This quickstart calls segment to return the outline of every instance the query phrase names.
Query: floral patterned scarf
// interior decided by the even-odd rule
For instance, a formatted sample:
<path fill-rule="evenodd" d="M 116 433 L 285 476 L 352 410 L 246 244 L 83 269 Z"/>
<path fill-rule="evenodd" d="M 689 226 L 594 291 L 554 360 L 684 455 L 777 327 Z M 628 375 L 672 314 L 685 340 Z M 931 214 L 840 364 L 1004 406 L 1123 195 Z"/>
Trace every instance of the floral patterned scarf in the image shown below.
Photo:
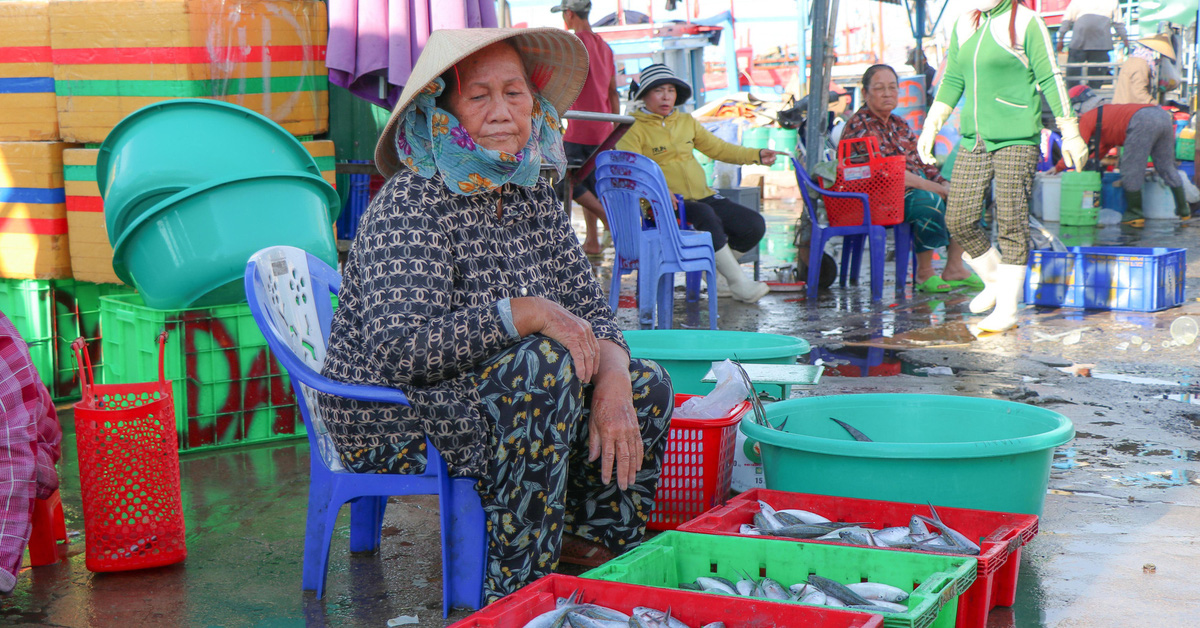
<path fill-rule="evenodd" d="M 396 147 L 401 162 L 422 176 L 431 179 L 437 171 L 442 174 L 447 188 L 453 193 L 464 195 L 485 193 L 509 183 L 530 187 L 536 184 L 543 162 L 555 169 L 560 177 L 564 174 L 566 160 L 558 114 L 551 103 L 535 92 L 530 138 L 523 150 L 517 155 L 485 148 L 476 144 L 454 115 L 436 106 L 436 99 L 446 87 L 440 77 L 428 84 L 404 110 L 396 135 Z"/>

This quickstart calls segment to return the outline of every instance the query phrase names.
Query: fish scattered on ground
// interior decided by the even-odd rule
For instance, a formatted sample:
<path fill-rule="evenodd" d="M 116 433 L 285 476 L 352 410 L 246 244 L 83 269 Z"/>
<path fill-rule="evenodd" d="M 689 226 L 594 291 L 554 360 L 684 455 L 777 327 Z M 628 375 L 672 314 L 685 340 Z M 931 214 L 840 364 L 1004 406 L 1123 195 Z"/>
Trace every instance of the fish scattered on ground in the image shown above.
<path fill-rule="evenodd" d="M 794 539 L 832 541 L 861 546 L 900 549 L 938 553 L 977 556 L 981 550 L 979 545 L 947 524 L 941 519 L 933 505 L 929 504 L 931 517 L 916 513 L 911 516 L 908 526 L 893 526 L 880 529 L 865 527 L 863 523 L 833 522 L 818 514 L 802 510 L 777 510 L 764 501 L 759 500 L 760 511 L 753 515 L 753 524 L 740 524 L 738 533 L 744 535 L 768 535 Z M 938 531 L 931 532 L 930 525 Z"/>

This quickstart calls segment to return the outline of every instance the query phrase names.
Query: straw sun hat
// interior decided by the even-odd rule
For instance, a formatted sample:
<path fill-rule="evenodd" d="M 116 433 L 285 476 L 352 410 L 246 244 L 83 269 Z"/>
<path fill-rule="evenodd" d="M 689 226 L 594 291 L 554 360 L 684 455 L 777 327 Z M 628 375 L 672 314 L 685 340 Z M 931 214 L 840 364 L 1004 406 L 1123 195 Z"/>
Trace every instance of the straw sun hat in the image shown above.
<path fill-rule="evenodd" d="M 376 168 L 389 179 L 401 165 L 396 151 L 395 134 L 401 114 L 422 88 L 464 59 L 493 44 L 510 39 L 522 58 L 525 69 L 535 86 L 540 85 L 540 94 L 551 102 L 560 115 L 574 103 L 588 75 L 588 54 L 582 42 L 570 32 L 555 28 L 474 28 L 453 30 L 437 30 L 431 34 L 378 141 L 375 151 Z"/>
<path fill-rule="evenodd" d="M 1158 34 L 1156 35 L 1142 38 L 1137 42 L 1173 60 L 1176 60 L 1176 54 L 1169 35 L 1163 34 Z"/>

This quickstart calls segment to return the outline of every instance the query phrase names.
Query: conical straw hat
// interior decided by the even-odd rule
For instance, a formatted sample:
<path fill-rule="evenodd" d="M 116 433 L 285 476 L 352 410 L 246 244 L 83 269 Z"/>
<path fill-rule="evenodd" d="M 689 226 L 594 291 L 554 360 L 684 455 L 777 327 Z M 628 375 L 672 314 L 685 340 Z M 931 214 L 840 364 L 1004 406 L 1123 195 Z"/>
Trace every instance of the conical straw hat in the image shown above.
<path fill-rule="evenodd" d="M 1168 34 L 1158 34 L 1153 36 L 1143 38 L 1138 40 L 1138 43 L 1144 45 L 1161 54 L 1173 60 L 1176 60 L 1176 54 Z"/>
<path fill-rule="evenodd" d="M 511 39 L 522 59 L 527 73 L 535 84 L 542 82 L 540 94 L 551 102 L 561 116 L 574 103 L 588 75 L 588 54 L 582 42 L 570 32 L 555 28 L 474 28 L 434 31 L 430 36 L 379 139 L 375 151 L 376 168 L 389 179 L 401 165 L 395 148 L 395 134 L 399 116 L 422 88 L 459 62 L 480 50 L 498 42 Z"/>

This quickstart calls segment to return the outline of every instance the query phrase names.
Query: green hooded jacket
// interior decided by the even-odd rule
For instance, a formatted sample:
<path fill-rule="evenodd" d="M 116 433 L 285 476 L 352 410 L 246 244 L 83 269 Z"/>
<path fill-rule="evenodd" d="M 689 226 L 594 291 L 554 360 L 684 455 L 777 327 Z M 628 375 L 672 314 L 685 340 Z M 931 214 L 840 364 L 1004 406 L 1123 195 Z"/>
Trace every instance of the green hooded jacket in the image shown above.
<path fill-rule="evenodd" d="M 1056 58 L 1052 39 L 1042 19 L 1033 11 L 1021 5 L 1016 6 L 1015 32 L 1017 45 L 1012 47 L 1009 29 L 1013 0 L 1002 0 L 997 7 L 981 15 L 977 27 L 973 23 L 973 11 L 959 17 L 952 33 L 946 69 L 935 100 L 953 108 L 965 96 L 960 125 L 961 145 L 969 150 L 981 138 L 988 152 L 1013 145 L 1038 145 L 1042 128 L 1040 88 L 1056 118 L 1074 118 L 1066 88 Z"/>

